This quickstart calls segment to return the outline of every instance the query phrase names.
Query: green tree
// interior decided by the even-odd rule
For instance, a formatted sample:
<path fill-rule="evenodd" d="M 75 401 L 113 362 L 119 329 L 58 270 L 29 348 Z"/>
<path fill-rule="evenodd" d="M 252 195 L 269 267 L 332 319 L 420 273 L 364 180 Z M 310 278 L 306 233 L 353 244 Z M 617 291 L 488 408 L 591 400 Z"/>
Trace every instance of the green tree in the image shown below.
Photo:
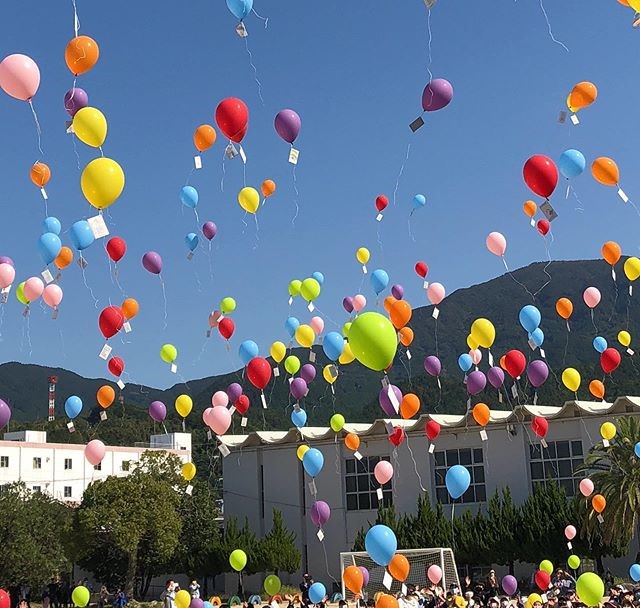
<path fill-rule="evenodd" d="M 488 525 L 488 536 L 491 540 L 488 551 L 488 556 L 491 562 L 508 567 L 512 576 L 514 572 L 514 563 L 522 557 L 521 542 L 522 520 L 520 508 L 514 504 L 511 495 L 509 487 L 502 489 L 502 492 L 496 491 L 490 499 L 487 507 Z"/>
<path fill-rule="evenodd" d="M 225 560 L 225 572 L 234 572 L 228 560 L 231 553 L 237 549 L 241 549 L 247 554 L 247 563 L 243 572 L 250 575 L 265 571 L 266 570 L 264 557 L 260 543 L 255 534 L 249 526 L 248 518 L 246 518 L 242 527 L 239 527 L 236 517 L 232 517 L 226 521 L 224 533 L 223 548 Z"/>
<path fill-rule="evenodd" d="M 296 546 L 296 536 L 294 532 L 288 530 L 284 522 L 284 519 L 281 511 L 273 509 L 272 521 L 272 525 L 271 529 L 260 542 L 261 550 L 264 560 L 265 570 L 272 571 L 277 575 L 281 571 L 292 573 L 296 572 L 300 566 L 301 559 L 301 555 Z"/>

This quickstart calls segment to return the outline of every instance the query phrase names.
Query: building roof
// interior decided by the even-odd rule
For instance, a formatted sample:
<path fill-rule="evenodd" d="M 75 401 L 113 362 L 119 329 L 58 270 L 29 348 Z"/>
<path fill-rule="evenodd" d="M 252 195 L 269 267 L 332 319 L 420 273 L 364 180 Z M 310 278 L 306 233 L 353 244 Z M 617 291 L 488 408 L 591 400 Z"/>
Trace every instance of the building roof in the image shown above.
<path fill-rule="evenodd" d="M 490 410 L 490 425 L 503 425 L 513 422 L 519 422 L 537 415 L 548 419 L 569 419 L 592 415 L 622 414 L 640 410 L 640 397 L 622 396 L 611 402 L 600 401 L 596 402 L 575 400 L 565 402 L 563 406 L 533 405 L 518 405 L 512 410 Z M 304 427 L 290 429 L 286 431 L 257 431 L 242 435 L 224 435 L 219 437 L 222 443 L 231 448 L 239 448 L 256 447 L 262 445 L 275 445 L 298 444 L 302 440 L 311 442 L 333 439 L 336 434 L 330 427 Z M 378 435 L 383 436 L 387 434 L 387 425 L 390 421 L 393 426 L 400 426 L 407 432 L 419 431 L 423 432 L 426 422 L 431 419 L 439 423 L 443 432 L 452 431 L 475 423 L 470 412 L 463 415 L 439 414 L 425 414 L 416 419 L 378 419 L 372 423 L 345 423 L 344 431 L 356 434 L 361 437 Z"/>

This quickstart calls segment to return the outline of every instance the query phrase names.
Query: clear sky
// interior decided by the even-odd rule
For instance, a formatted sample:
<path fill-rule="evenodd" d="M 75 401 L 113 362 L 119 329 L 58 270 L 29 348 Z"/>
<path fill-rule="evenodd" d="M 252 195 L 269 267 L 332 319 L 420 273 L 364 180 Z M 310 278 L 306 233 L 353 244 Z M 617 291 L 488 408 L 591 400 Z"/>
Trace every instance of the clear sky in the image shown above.
<path fill-rule="evenodd" d="M 522 214 L 522 201 L 534 197 L 523 184 L 521 168 L 527 157 L 538 152 L 556 159 L 565 148 L 578 147 L 589 161 L 602 154 L 617 159 L 625 192 L 640 202 L 637 119 L 640 102 L 637 65 L 640 32 L 631 28 L 632 11 L 613 0 L 545 1 L 554 34 L 570 51 L 551 41 L 539 0 L 497 1 L 439 0 L 431 12 L 432 73 L 453 83 L 454 99 L 446 109 L 426 116 L 426 125 L 413 135 L 407 125 L 421 113 L 421 93 L 428 79 L 428 14 L 422 0 L 325 2 L 255 0 L 254 8 L 269 19 L 267 28 L 253 13 L 247 18 L 248 42 L 262 87 L 262 105 L 244 41 L 234 33 L 236 21 L 222 0 L 77 2 L 82 34 L 96 38 L 102 52 L 97 67 L 77 80 L 110 123 L 104 153 L 122 163 L 128 184 L 106 219 L 111 232 L 126 239 L 129 251 L 120 265 L 120 281 L 126 293 L 141 302 L 133 333 L 112 343 L 127 364 L 128 380 L 164 387 L 177 381 L 157 354 L 164 341 L 178 346 L 180 371 L 188 379 L 239 368 L 237 348 L 243 339 L 254 338 L 265 355 L 274 339 L 288 340 L 283 323 L 290 313 L 305 321 L 310 317 L 301 300 L 288 307 L 287 282 L 320 271 L 327 277 L 317 306 L 327 315 L 327 330 L 346 320 L 341 298 L 362 291 L 374 306 L 375 297 L 354 256 L 355 248 L 366 245 L 373 253 L 369 268 L 385 268 L 415 307 L 426 303 L 422 284 L 412 270 L 418 258 L 430 264 L 429 279 L 443 282 L 449 292 L 500 275 L 503 264 L 485 250 L 485 235 L 496 229 L 508 238 L 507 262 L 514 268 L 546 257 L 544 243 Z M 9 2 L 0 21 L 1 56 L 20 51 L 36 59 L 43 79 L 34 103 L 43 129 L 42 147 L 54 175 L 49 186 L 49 213 L 61 219 L 65 232 L 74 221 L 94 214 L 80 193 L 78 165 L 71 136 L 66 134 L 63 96 L 74 80 L 64 64 L 64 47 L 74 34 L 72 2 Z M 76 264 L 66 270 L 62 282 L 65 295 L 57 321 L 38 303 L 27 320 L 13 294 L 2 315 L 0 359 L 62 366 L 88 376 L 107 376 L 106 364 L 96 356 L 104 342 L 97 325 L 98 310 L 123 298 L 112 281 L 101 241 L 86 249 L 86 280 L 99 301 L 97 310 Z M 44 269 L 36 245 L 45 213 L 41 196 L 29 179 L 29 168 L 39 155 L 29 106 L 0 93 L 0 254 L 14 258 L 19 281 Z M 192 133 L 197 124 L 209 122 L 220 99 L 237 95 L 250 107 L 250 125 L 244 144 L 247 154 L 246 183 L 258 188 L 263 179 L 274 178 L 279 190 L 258 213 L 259 232 L 235 201 L 244 180 L 241 159 L 228 162 L 221 191 L 223 136 L 204 157 L 204 168 L 190 178 L 200 192 L 199 219 L 216 221 L 219 230 L 211 252 L 213 275 L 203 245 L 188 262 L 184 236 L 197 228 L 193 212 L 181 206 L 177 195 L 193 165 Z M 552 256 L 557 259 L 597 258 L 604 240 L 618 240 L 626 254 L 638 254 L 640 218 L 609 189 L 596 183 L 587 172 L 573 182 L 585 211 L 575 211 L 576 199 L 565 200 L 565 185 L 559 185 L 553 199 L 560 216 L 553 224 Z M 274 132 L 273 119 L 279 109 L 293 107 L 302 117 L 297 174 L 300 210 L 294 226 L 295 200 L 288 146 Z M 558 115 L 572 86 L 583 79 L 598 85 L 598 102 L 582 112 L 579 127 L 558 124 Z M 227 294 L 238 300 L 231 352 L 217 334 L 206 340 L 207 316 Z M 169 316 L 164 331 L 162 290 L 158 280 L 141 268 L 141 255 L 151 249 L 162 254 Z M 375 221 L 374 197 L 383 192 L 391 199 L 409 142 L 412 146 L 395 197 L 380 224 Z M 423 192 L 428 205 L 414 214 L 408 226 L 412 197 Z M 95 156 L 95 150 L 76 142 L 81 167 Z"/>

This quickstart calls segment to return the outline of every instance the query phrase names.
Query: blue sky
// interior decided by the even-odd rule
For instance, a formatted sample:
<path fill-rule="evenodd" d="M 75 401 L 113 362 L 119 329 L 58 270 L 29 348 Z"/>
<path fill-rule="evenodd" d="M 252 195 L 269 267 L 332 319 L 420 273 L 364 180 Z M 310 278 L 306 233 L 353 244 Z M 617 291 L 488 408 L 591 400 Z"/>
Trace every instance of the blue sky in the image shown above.
<path fill-rule="evenodd" d="M 522 201 L 532 197 L 522 181 L 522 163 L 538 152 L 556 159 L 565 148 L 578 147 L 590 161 L 601 154 L 617 159 L 625 192 L 640 201 L 636 110 L 640 103 L 636 60 L 640 33 L 630 27 L 632 12 L 612 0 L 593 0 L 545 3 L 554 33 L 571 51 L 551 41 L 538 0 L 487 2 L 439 0 L 431 14 L 433 75 L 451 80 L 455 97 L 448 108 L 426 116 L 426 126 L 413 135 L 407 126 L 420 112 L 421 92 L 428 79 L 427 12 L 422 0 L 328 3 L 256 0 L 254 8 L 269 19 L 267 29 L 254 14 L 247 18 L 248 42 L 263 90 L 262 106 L 244 42 L 234 34 L 235 20 L 222 0 L 93 3 L 77 0 L 82 33 L 94 37 L 101 47 L 100 63 L 77 81 L 110 122 L 105 154 L 121 162 L 127 177 L 126 191 L 109 212 L 110 233 L 124 237 L 130 249 L 120 265 L 120 281 L 127 294 L 139 300 L 141 309 L 126 340 L 114 339 L 115 352 L 125 359 L 129 380 L 164 387 L 177 381 L 157 354 L 164 341 L 178 346 L 180 372 L 188 379 L 238 368 L 237 347 L 243 339 L 254 338 L 265 355 L 273 339 L 287 340 L 283 322 L 290 313 L 305 321 L 310 316 L 301 301 L 288 308 L 287 282 L 321 270 L 327 278 L 317 306 L 340 325 L 345 319 L 341 299 L 361 290 L 373 304 L 375 298 L 354 257 L 355 248 L 366 245 L 373 253 L 369 268 L 384 268 L 414 306 L 425 304 L 423 286 L 412 270 L 418 258 L 430 264 L 429 280 L 443 282 L 449 292 L 502 273 L 502 263 L 486 251 L 483 240 L 492 229 L 508 237 L 508 263 L 515 268 L 546 257 L 543 242 L 521 212 Z M 12 3 L 4 9 L 0 29 L 2 56 L 19 51 L 35 58 L 43 79 L 34 103 L 42 125 L 44 158 L 51 168 L 49 212 L 62 220 L 64 229 L 92 212 L 78 188 L 80 175 L 71 137 L 66 134 L 62 98 L 74 80 L 64 64 L 64 48 L 74 32 L 72 2 Z M 63 274 L 65 297 L 58 320 L 36 303 L 27 322 L 13 294 L 3 313 L 0 359 L 62 366 L 88 376 L 107 376 L 106 364 L 96 356 L 104 342 L 96 324 L 100 308 L 123 299 L 112 280 L 101 242 L 86 251 L 86 278 L 99 302 L 97 311 L 76 264 Z M 39 157 L 29 106 L 0 94 L 0 181 L 3 215 L 0 225 L 0 253 L 16 260 L 18 281 L 39 273 L 43 268 L 36 246 L 45 212 L 40 194 L 28 179 L 30 165 Z M 177 195 L 193 163 L 192 131 L 199 123 L 212 122 L 216 104 L 227 95 L 241 97 L 250 108 L 250 125 L 244 144 L 247 153 L 246 184 L 258 187 L 265 178 L 275 179 L 279 189 L 258 214 L 259 232 L 250 217 L 245 227 L 236 196 L 244 181 L 240 158 L 227 163 L 221 192 L 223 136 L 204 157 L 204 168 L 190 179 L 200 192 L 199 218 L 217 222 L 219 230 L 212 247 L 213 276 L 205 247 L 189 263 L 183 237 L 196 228 L 193 212 L 182 208 Z M 575 199 L 564 200 L 564 184 L 553 195 L 560 217 L 553 224 L 552 256 L 557 259 L 598 258 L 602 241 L 617 240 L 627 254 L 638 254 L 640 218 L 617 198 L 615 190 L 596 184 L 587 171 L 574 182 L 585 212 L 575 212 Z M 287 146 L 273 130 L 273 116 L 284 107 L 294 108 L 302 117 L 297 174 L 300 210 L 296 223 L 292 173 Z M 591 79 L 600 89 L 597 103 L 581 113 L 581 126 L 558 125 L 557 116 L 573 83 Z M 227 294 L 237 299 L 236 330 L 229 353 L 218 335 L 205 339 L 208 315 Z M 141 254 L 152 249 L 162 253 L 168 308 L 167 330 L 163 329 L 163 302 L 159 281 L 141 268 Z M 396 194 L 379 226 L 375 219 L 374 197 L 383 192 L 391 198 L 409 142 L 412 146 Z M 428 204 L 411 218 L 412 239 L 407 224 L 413 195 L 424 192 Z M 81 167 L 95 156 L 94 150 L 77 143 Z"/>

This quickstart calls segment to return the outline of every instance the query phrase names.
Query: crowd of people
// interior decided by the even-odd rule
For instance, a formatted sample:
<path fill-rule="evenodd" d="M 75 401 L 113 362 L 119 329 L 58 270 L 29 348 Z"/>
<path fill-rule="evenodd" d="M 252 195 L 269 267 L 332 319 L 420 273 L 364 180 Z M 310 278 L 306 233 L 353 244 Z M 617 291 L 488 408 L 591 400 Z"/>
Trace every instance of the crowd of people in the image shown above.
<path fill-rule="evenodd" d="M 55 576 L 38 593 L 26 585 L 12 585 L 8 587 L 10 602 L 10 608 L 31 608 L 32 602 L 41 604 L 43 608 L 74 608 L 73 591 L 78 586 L 83 586 L 87 588 L 93 593 L 93 587 L 86 578 L 75 583 L 65 576 Z M 128 602 L 125 592 L 120 588 L 114 593 L 108 592 L 107 586 L 102 585 L 96 599 L 97 608 L 106 608 L 109 604 L 115 608 L 124 608 Z"/>

